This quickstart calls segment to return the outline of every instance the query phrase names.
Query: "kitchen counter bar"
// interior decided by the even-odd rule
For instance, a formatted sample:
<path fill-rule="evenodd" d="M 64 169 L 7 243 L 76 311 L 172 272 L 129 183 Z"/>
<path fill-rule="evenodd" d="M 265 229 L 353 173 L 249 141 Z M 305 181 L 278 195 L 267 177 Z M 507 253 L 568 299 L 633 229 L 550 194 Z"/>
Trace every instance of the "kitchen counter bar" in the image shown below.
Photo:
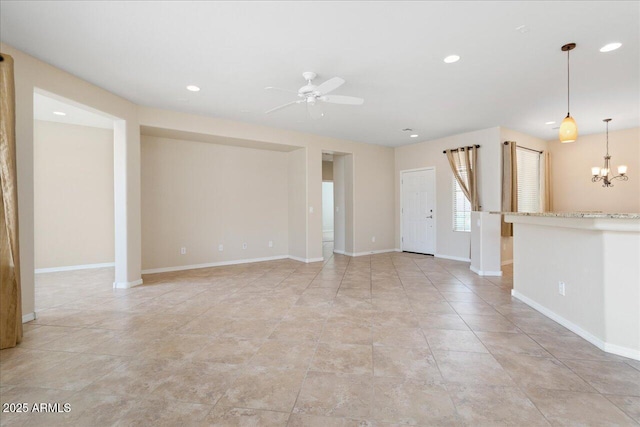
<path fill-rule="evenodd" d="M 606 351 L 640 361 L 640 214 L 580 213 L 541 213 L 537 214 L 494 212 L 505 216 L 505 221 L 514 224 L 514 285 L 512 295 Z"/>

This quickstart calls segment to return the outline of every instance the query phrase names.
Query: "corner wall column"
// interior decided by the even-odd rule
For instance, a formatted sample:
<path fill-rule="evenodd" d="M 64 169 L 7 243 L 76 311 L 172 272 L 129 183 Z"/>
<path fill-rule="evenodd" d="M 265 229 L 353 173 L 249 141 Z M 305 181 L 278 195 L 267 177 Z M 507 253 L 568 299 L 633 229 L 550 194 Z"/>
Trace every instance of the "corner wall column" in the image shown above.
<path fill-rule="evenodd" d="M 115 235 L 115 275 L 114 288 L 129 288 L 142 284 L 141 271 L 141 214 L 140 141 L 140 130 L 138 124 L 133 125 L 129 122 L 124 120 L 115 120 L 114 125 L 114 181 Z"/>

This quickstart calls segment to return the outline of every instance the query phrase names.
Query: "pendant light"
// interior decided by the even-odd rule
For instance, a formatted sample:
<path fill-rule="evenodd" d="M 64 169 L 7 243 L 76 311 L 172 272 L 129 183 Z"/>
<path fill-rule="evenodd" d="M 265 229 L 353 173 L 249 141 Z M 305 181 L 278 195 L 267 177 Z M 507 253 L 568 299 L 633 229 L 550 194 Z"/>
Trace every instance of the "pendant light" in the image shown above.
<path fill-rule="evenodd" d="M 560 127 L 559 133 L 560 143 L 568 143 L 576 141 L 578 134 L 577 125 L 574 119 L 570 115 L 570 83 L 569 52 L 576 47 L 576 43 L 569 43 L 562 46 L 561 50 L 567 52 L 567 108 L 568 112 Z"/>

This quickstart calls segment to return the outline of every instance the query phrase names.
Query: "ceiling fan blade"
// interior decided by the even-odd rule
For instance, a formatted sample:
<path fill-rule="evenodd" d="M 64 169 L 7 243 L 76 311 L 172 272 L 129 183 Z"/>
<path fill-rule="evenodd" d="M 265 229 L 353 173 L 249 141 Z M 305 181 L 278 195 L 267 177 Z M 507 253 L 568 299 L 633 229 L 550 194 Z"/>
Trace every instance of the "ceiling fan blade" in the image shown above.
<path fill-rule="evenodd" d="M 265 112 L 265 114 L 268 114 L 279 110 L 294 104 L 297 104 L 301 102 L 300 100 L 296 100 L 276 107 Z"/>
<path fill-rule="evenodd" d="M 266 90 L 272 90 L 284 92 L 296 94 L 299 92 L 292 90 L 276 87 L 269 86 L 264 88 Z"/>
<path fill-rule="evenodd" d="M 322 95 L 329 93 L 336 89 L 346 82 L 345 80 L 339 77 L 333 77 L 318 86 L 315 91 Z"/>
<path fill-rule="evenodd" d="M 361 105 L 364 103 L 364 99 L 356 97 L 351 96 L 331 95 L 326 95 L 319 98 L 325 102 L 337 104 L 352 105 Z"/>
<path fill-rule="evenodd" d="M 316 102 L 312 103 L 308 102 L 306 103 L 307 107 L 307 111 L 309 115 L 312 119 L 319 119 L 323 117 L 324 113 L 320 104 L 320 103 Z"/>

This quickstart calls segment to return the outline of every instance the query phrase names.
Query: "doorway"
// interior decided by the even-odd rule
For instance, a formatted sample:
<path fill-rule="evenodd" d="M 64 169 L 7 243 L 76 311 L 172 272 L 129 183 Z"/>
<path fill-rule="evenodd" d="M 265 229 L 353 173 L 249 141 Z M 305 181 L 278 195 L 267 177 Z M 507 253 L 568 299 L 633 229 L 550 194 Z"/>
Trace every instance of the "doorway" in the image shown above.
<path fill-rule="evenodd" d="M 354 208 L 353 204 L 354 198 L 354 165 L 353 154 L 328 151 L 322 151 L 322 181 L 323 217 L 322 225 L 323 239 L 323 251 L 325 260 L 334 253 L 353 256 L 355 244 L 354 225 Z M 332 241 L 324 241 L 330 237 L 332 237 Z M 331 206 L 331 213 L 327 212 Z M 325 232 L 332 229 L 331 233 Z"/>
<path fill-rule="evenodd" d="M 115 260 L 115 233 L 114 134 L 114 120 L 80 105 L 39 90 L 34 92 L 34 244 L 35 304 L 36 312 L 65 303 L 71 299 L 97 290 L 90 285 L 95 284 L 100 289 L 113 283 Z"/>
<path fill-rule="evenodd" d="M 436 203 L 435 168 L 425 168 L 425 169 L 406 171 L 401 172 L 401 249 L 405 252 L 413 252 L 422 254 L 435 255 L 435 233 Z"/>

